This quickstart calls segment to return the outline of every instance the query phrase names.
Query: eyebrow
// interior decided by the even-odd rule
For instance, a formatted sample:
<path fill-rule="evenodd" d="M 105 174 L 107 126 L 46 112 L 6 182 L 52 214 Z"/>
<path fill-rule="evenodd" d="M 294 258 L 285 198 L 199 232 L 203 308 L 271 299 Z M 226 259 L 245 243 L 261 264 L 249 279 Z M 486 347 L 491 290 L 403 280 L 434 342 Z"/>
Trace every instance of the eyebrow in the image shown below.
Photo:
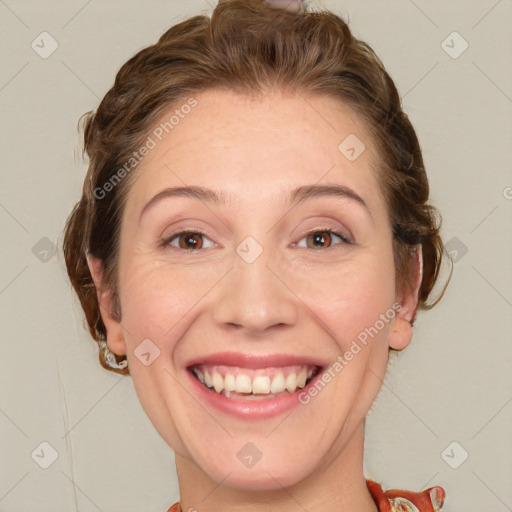
<path fill-rule="evenodd" d="M 373 219 L 370 209 L 362 197 L 353 190 L 348 187 L 341 185 L 308 185 L 296 188 L 291 192 L 289 202 L 297 204 L 301 203 L 308 199 L 317 197 L 328 196 L 333 196 L 352 200 L 365 208 Z M 157 203 L 164 199 L 168 198 L 183 197 L 196 199 L 201 201 L 218 205 L 227 203 L 224 194 L 219 194 L 213 190 L 198 186 L 181 187 L 167 188 L 156 194 L 143 208 L 139 217 L 139 221 L 148 210 Z"/>

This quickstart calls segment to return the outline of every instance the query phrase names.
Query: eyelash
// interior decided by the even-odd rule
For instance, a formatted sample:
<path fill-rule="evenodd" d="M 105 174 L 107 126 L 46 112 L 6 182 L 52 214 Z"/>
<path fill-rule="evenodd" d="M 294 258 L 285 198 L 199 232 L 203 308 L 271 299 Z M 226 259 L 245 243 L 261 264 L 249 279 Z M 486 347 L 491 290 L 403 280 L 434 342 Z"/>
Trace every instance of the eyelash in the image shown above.
<path fill-rule="evenodd" d="M 169 236 L 162 240 L 159 246 L 163 248 L 170 247 L 179 250 L 189 252 L 198 252 L 203 249 L 183 249 L 176 247 L 170 245 L 172 241 L 181 235 L 187 234 L 188 235 L 198 235 L 207 238 L 211 241 L 209 237 L 200 231 L 180 231 Z M 326 229 L 315 229 L 305 233 L 299 241 L 309 236 L 307 235 L 328 233 L 335 236 L 339 237 L 342 243 L 331 246 L 324 248 L 326 250 L 334 248 L 337 245 L 351 245 L 353 242 L 345 235 L 337 231 L 325 228 Z M 308 248 L 315 251 L 317 251 L 323 247 L 319 247 L 318 249 Z M 297 242 L 292 245 L 297 246 Z"/>

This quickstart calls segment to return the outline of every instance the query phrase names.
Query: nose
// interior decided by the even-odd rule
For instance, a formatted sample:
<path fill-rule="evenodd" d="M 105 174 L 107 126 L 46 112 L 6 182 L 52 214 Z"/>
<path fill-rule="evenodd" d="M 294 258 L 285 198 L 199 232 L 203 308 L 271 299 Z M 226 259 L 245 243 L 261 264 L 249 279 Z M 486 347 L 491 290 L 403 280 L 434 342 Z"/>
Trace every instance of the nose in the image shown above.
<path fill-rule="evenodd" d="M 233 267 L 226 277 L 219 284 L 213 307 L 213 317 L 216 324 L 224 328 L 227 326 L 234 327 L 250 335 L 257 336 L 265 335 L 277 328 L 294 325 L 297 321 L 298 315 L 298 299 L 278 269 L 277 265 L 273 264 L 265 250 L 262 255 L 254 262 L 248 263 L 235 253 L 233 260 Z"/>

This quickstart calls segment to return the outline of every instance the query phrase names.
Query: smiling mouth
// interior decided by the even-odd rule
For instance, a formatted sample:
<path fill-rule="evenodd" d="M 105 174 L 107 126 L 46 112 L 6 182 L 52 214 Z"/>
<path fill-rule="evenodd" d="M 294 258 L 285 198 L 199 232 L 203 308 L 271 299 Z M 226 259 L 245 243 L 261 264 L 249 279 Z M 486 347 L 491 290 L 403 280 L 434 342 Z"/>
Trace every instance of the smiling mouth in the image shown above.
<path fill-rule="evenodd" d="M 306 387 L 309 383 L 321 370 L 319 366 L 300 365 L 254 369 L 220 365 L 196 365 L 190 368 L 191 372 L 205 387 L 218 394 L 233 399 L 258 400 L 272 399 L 281 396 L 294 394 Z"/>

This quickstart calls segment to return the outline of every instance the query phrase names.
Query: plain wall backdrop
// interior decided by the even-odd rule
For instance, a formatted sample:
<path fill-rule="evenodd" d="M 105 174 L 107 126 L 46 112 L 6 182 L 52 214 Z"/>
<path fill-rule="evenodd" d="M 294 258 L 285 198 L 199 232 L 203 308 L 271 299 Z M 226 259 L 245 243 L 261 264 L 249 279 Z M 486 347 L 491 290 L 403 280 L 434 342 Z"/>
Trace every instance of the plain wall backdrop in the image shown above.
<path fill-rule="evenodd" d="M 65 219 L 80 196 L 86 166 L 81 159 L 82 142 L 77 130 L 78 117 L 95 108 L 113 83 L 118 68 L 137 51 L 155 42 L 166 29 L 192 15 L 211 13 L 215 0 L 116 0 L 0 0 L 0 97 L 1 119 L 0 228 L 2 241 L 0 287 L 2 330 L 0 369 L 0 512 L 136 512 L 164 512 L 179 496 L 172 451 L 158 435 L 138 402 L 131 378 L 107 372 L 99 365 L 97 345 L 87 333 L 82 310 L 67 278 L 60 246 Z M 372 46 L 395 81 L 420 140 L 431 185 L 431 200 L 443 215 L 442 236 L 455 261 L 452 280 L 444 298 L 431 312 L 419 312 L 411 346 L 391 361 L 387 377 L 367 420 L 365 475 L 389 487 L 417 490 L 440 484 L 447 490 L 446 512 L 512 511 L 512 238 L 510 229 L 512 217 L 512 0 L 326 0 L 313 3 L 347 17 L 354 34 Z"/>

